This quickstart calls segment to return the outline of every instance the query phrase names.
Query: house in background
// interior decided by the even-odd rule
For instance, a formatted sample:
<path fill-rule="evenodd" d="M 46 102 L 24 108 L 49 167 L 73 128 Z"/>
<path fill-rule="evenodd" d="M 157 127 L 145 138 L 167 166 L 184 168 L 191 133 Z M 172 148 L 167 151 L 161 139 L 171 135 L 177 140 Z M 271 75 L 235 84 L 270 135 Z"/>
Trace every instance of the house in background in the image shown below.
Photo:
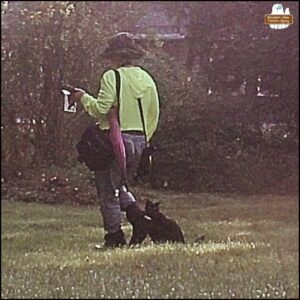
<path fill-rule="evenodd" d="M 189 25 L 188 21 L 189 19 L 182 16 L 172 16 L 166 9 L 166 4 L 152 2 L 145 6 L 145 10 L 142 17 L 134 24 L 124 24 L 124 31 L 132 33 L 139 43 L 147 47 L 151 47 L 155 40 L 159 40 L 162 44 L 162 49 L 166 51 L 170 55 L 176 59 L 179 63 L 185 64 L 187 57 L 187 53 L 188 49 L 186 39 Z"/>

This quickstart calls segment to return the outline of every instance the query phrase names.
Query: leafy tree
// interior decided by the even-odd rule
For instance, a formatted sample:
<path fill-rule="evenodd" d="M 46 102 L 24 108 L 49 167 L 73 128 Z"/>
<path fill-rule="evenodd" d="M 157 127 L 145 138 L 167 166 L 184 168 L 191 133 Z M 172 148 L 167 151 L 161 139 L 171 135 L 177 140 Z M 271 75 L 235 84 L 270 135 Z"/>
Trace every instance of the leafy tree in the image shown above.
<path fill-rule="evenodd" d="M 184 2 L 171 5 L 166 3 L 169 13 L 181 18 L 188 17 L 190 21 L 188 31 L 189 52 L 186 63 L 188 73 L 192 73 L 192 79 L 177 97 L 172 96 L 166 105 L 172 112 L 172 118 L 164 120 L 164 144 L 168 145 L 169 151 L 157 158 L 157 173 L 168 181 L 170 186 L 188 189 L 224 191 L 223 190 L 256 192 L 277 186 L 282 189 L 282 178 L 289 178 L 295 183 L 297 179 L 297 172 L 298 124 L 298 55 L 299 47 L 297 38 L 298 32 L 298 3 L 285 1 L 284 6 L 289 8 L 294 17 L 295 23 L 286 30 L 280 31 L 272 30 L 262 22 L 264 14 L 270 13 L 272 7 L 269 2 L 200 2 Z M 290 129 L 276 131 L 271 141 L 267 142 L 261 128 L 262 122 L 275 122 L 278 128 L 284 124 Z M 258 76 L 262 77 L 262 87 L 279 97 L 257 97 Z M 245 91 L 236 97 L 232 95 L 242 84 L 244 80 L 246 82 Z M 207 92 L 209 87 L 214 91 L 210 97 Z M 278 162 L 279 155 L 283 158 Z M 180 108 L 180 103 L 185 103 Z"/>
<path fill-rule="evenodd" d="M 2 121 L 4 125 L 4 139 L 6 143 L 3 160 L 11 164 L 15 162 L 16 167 L 22 168 L 19 158 L 12 161 L 6 153 L 12 153 L 12 148 L 23 157 L 28 151 L 30 146 L 34 147 L 33 163 L 38 164 L 46 162 L 62 164 L 70 156 L 69 152 L 73 147 L 72 136 L 76 135 L 76 129 L 69 128 L 65 129 L 72 117 L 66 116 L 62 111 L 62 98 L 61 89 L 63 82 L 83 87 L 96 95 L 99 85 L 100 77 L 105 67 L 98 56 L 105 46 L 108 38 L 114 33 L 118 32 L 124 18 L 135 20 L 140 12 L 131 10 L 132 2 L 121 3 L 111 2 L 85 2 L 59 1 L 39 2 L 27 1 L 25 2 L 9 2 L 7 7 L 2 7 L 2 22 L 3 26 L 2 39 L 2 99 Z M 36 120 L 30 140 L 27 136 L 19 143 L 10 144 L 18 132 L 17 137 L 28 135 L 28 132 L 18 133 L 19 128 L 14 121 L 18 118 L 32 120 Z M 137 8 L 141 5 L 137 4 Z"/>
<path fill-rule="evenodd" d="M 178 24 L 178 31 L 182 30 L 182 24 L 187 27 L 187 37 L 183 42 L 188 48 L 187 58 L 181 61 L 164 51 L 163 42 L 152 34 L 152 40 L 145 43 L 149 51 L 146 57 L 140 62 L 156 79 L 161 97 L 161 114 L 159 128 L 152 141 L 160 146 L 154 161 L 152 185 L 198 191 L 237 191 L 250 192 L 269 191 L 276 187 L 280 189 L 295 188 L 297 175 L 298 125 L 298 76 L 299 72 L 298 15 L 298 2 L 284 2 L 294 16 L 294 24 L 281 31 L 271 29 L 263 23 L 264 14 L 271 13 L 272 3 L 263 1 L 233 2 L 163 2 L 158 2 L 173 22 Z M 78 1 L 29 1 L 3 2 L 1 3 L 2 25 L 1 63 L 2 78 L 1 101 L 2 133 L 2 167 L 5 173 L 41 164 L 74 165 L 76 154 L 74 145 L 89 117 L 85 116 L 79 121 L 62 112 L 62 96 L 60 90 L 63 83 L 80 86 L 96 96 L 99 86 L 100 76 L 107 66 L 97 56 L 104 48 L 109 37 L 118 31 L 131 30 L 152 3 L 107 1 L 88 2 Z M 279 97 L 257 97 L 257 84 Z M 264 122 L 277 125 L 267 133 L 261 129 Z M 32 123 L 16 124 L 16 118 Z M 177 54 L 178 48 L 171 52 Z M 207 94 L 210 87 L 212 94 Z"/>

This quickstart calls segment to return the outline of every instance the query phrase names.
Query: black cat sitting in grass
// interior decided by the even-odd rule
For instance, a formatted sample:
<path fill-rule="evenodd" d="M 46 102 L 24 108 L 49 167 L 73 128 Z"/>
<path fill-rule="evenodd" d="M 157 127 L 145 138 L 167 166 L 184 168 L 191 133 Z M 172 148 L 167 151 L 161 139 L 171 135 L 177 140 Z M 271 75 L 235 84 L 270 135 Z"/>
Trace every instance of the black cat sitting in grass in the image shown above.
<path fill-rule="evenodd" d="M 137 203 L 132 203 L 126 210 L 126 216 L 127 220 L 131 223 L 133 229 L 132 230 L 132 236 L 130 240 L 129 245 L 133 245 L 142 243 L 149 234 L 151 232 L 152 222 L 151 218 L 147 216 L 146 217 L 145 211 L 140 208 Z"/>
<path fill-rule="evenodd" d="M 160 211 L 159 206 L 160 202 L 154 203 L 149 200 L 146 200 L 145 209 L 145 215 L 151 218 L 151 224 L 150 228 L 149 235 L 152 241 L 156 243 L 177 242 L 184 243 L 184 236 L 182 231 L 180 227 L 176 222 L 176 221 L 167 217 Z"/>
<path fill-rule="evenodd" d="M 150 200 L 146 200 L 145 209 L 146 210 L 142 210 L 136 203 L 130 205 L 126 210 L 126 216 L 127 220 L 132 224 L 133 230 L 132 236 L 130 240 L 129 245 L 139 244 L 143 242 L 148 235 L 154 243 L 179 242 L 184 243 L 184 237 L 182 231 L 180 227 L 174 220 L 167 218 L 164 214 L 160 212 L 159 207 L 159 202 L 153 204 Z"/>

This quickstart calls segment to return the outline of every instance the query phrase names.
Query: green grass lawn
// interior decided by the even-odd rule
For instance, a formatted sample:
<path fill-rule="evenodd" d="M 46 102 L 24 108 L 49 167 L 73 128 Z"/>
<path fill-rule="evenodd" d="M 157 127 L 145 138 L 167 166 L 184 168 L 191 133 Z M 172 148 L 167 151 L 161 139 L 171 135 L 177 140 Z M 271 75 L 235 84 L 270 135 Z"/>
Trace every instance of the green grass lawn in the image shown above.
<path fill-rule="evenodd" d="M 1 263 L 2 283 L 1 292 L 3 298 L 179 298 L 299 298 L 299 223 L 298 198 L 285 196 L 230 196 L 207 194 L 189 194 L 146 190 L 140 193 L 145 197 L 161 201 L 161 209 L 169 216 L 176 219 L 184 231 L 187 243 L 183 245 L 152 245 L 148 238 L 140 247 L 109 250 L 95 250 L 94 245 L 103 241 L 103 228 L 98 208 L 93 206 L 55 205 L 9 201 L 2 201 L 2 250 Z M 129 241 L 131 231 L 131 226 L 124 220 L 124 230 Z M 200 243 L 193 243 L 198 235 L 205 235 L 205 240 Z"/>

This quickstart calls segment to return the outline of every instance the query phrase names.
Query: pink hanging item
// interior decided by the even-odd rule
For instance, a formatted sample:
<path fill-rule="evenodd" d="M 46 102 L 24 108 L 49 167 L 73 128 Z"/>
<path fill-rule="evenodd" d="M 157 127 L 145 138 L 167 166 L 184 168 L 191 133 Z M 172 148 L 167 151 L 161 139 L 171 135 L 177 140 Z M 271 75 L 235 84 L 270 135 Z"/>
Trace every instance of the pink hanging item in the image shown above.
<path fill-rule="evenodd" d="M 126 156 L 125 147 L 123 141 L 119 124 L 118 119 L 118 112 L 117 108 L 113 107 L 110 111 L 108 115 L 110 128 L 109 133 L 110 138 L 112 143 L 114 152 L 118 163 L 118 165 L 121 171 L 121 182 L 126 180 Z"/>

